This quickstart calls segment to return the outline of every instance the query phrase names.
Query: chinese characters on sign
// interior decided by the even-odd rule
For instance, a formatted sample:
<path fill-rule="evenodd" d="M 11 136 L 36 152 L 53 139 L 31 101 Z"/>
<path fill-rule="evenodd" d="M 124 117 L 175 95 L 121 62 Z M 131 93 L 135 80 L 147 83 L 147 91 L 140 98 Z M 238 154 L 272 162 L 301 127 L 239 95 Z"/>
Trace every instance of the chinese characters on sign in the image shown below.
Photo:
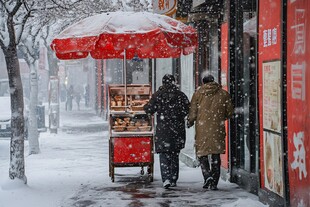
<path fill-rule="evenodd" d="M 302 61 L 296 61 L 296 63 L 292 63 L 291 66 L 292 73 L 291 78 L 292 98 L 304 101 L 305 99 L 306 90 L 305 83 L 306 64 L 304 60 Z M 292 26 L 291 29 L 294 30 L 295 36 L 293 52 L 293 55 L 305 55 L 306 38 L 305 17 L 305 10 L 303 9 L 296 9 L 295 12 L 295 25 Z"/>
<path fill-rule="evenodd" d="M 303 9 L 297 9 L 296 8 L 295 13 L 296 24 L 290 28 L 295 30 L 295 36 L 294 49 L 293 49 L 295 54 L 305 54 L 305 47 L 306 43 L 305 38 L 306 37 L 305 22 L 304 17 L 305 19 L 305 10 Z"/>
<path fill-rule="evenodd" d="M 293 140 L 295 148 L 296 149 L 293 154 L 294 156 L 294 160 L 292 164 L 291 165 L 292 169 L 299 169 L 299 178 L 301 181 L 303 177 L 305 178 L 307 177 L 306 158 L 306 153 L 304 145 L 304 132 L 299 132 L 298 134 L 294 133 L 294 140 Z"/>
<path fill-rule="evenodd" d="M 274 29 L 269 29 L 263 30 L 263 47 L 268 47 L 272 45 L 276 45 L 277 43 L 277 28 L 272 28 Z"/>
<path fill-rule="evenodd" d="M 291 73 L 290 78 L 291 97 L 294 101 L 295 104 L 299 104 L 304 106 L 308 105 L 305 103 L 307 99 L 306 96 L 307 93 L 306 88 L 307 69 L 306 54 L 306 38 L 307 34 L 306 23 L 306 10 L 295 7 L 292 11 L 294 14 L 293 23 L 290 27 L 291 31 L 290 31 L 293 35 L 293 43 L 292 48 L 290 53 L 292 62 L 291 60 L 289 67 Z M 305 140 L 307 136 L 303 130 L 294 129 L 293 132 L 293 137 L 292 137 L 294 145 L 293 154 L 294 159 L 291 163 L 291 168 L 294 170 L 298 170 L 298 175 L 299 180 L 304 180 L 307 176 L 307 167 L 306 162 L 307 152 L 305 146 Z M 295 2 L 295 0 L 290 1 L 291 4 Z M 301 111 L 305 111 L 305 108 L 302 108 Z M 301 122 L 305 122 L 302 119 Z"/>
<path fill-rule="evenodd" d="M 169 0 L 158 0 L 158 6 L 159 10 L 166 10 L 164 9 L 169 8 L 170 3 Z"/>
<path fill-rule="evenodd" d="M 292 91 L 292 98 L 294 99 L 298 99 L 304 101 L 305 99 L 305 80 L 306 74 L 305 76 L 306 70 L 306 66 L 305 61 L 300 62 L 302 63 L 292 64 L 291 67 L 292 73 L 291 77 Z"/>
<path fill-rule="evenodd" d="M 176 10 L 177 1 L 175 0 L 153 0 L 153 9 L 154 13 L 162 14 L 167 15 L 172 15 Z"/>

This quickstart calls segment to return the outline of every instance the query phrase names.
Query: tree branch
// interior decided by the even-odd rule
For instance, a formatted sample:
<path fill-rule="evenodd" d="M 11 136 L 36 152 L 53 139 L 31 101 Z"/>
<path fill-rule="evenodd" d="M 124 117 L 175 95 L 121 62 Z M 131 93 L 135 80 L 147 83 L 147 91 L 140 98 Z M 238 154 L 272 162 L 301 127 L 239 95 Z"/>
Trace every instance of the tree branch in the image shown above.
<path fill-rule="evenodd" d="M 6 51 L 5 52 L 6 48 L 1 38 L 0 41 L 0 46 L 5 53 Z"/>
<path fill-rule="evenodd" d="M 30 9 L 26 1 L 23 1 L 24 6 L 27 11 L 31 10 Z"/>
<path fill-rule="evenodd" d="M 1 0 L 0 1 L 0 3 L 4 9 L 5 9 L 8 14 L 9 12 L 9 11 L 6 7 L 4 2 Z"/>
<path fill-rule="evenodd" d="M 72 6 L 78 3 L 84 1 L 82 0 L 77 0 L 77 1 L 72 3 L 71 5 L 70 3 L 68 7 L 66 7 L 64 6 L 59 4 L 59 3 L 54 0 L 51 0 L 54 4 L 61 8 L 65 10 L 69 10 L 71 6 Z"/>
<path fill-rule="evenodd" d="M 32 10 L 29 10 L 25 16 L 24 16 L 21 27 L 22 27 L 21 30 L 22 31 L 18 34 L 20 34 L 16 39 L 16 44 L 18 45 L 22 36 L 23 31 L 26 23 L 28 19 L 31 15 Z"/>
<path fill-rule="evenodd" d="M 9 13 L 13 16 L 17 13 L 19 9 L 22 5 L 23 3 L 19 0 L 18 0 L 15 6 L 11 12 Z"/>

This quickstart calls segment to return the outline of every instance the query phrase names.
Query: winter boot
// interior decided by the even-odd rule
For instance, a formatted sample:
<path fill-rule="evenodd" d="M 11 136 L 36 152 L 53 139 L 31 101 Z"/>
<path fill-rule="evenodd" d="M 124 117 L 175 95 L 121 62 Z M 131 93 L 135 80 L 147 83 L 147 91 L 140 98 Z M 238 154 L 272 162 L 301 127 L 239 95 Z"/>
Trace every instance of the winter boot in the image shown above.
<path fill-rule="evenodd" d="M 213 178 L 212 177 L 208 177 L 205 181 L 203 187 L 203 188 L 208 189 L 211 185 L 213 181 Z"/>
<path fill-rule="evenodd" d="M 213 185 L 211 185 L 210 188 L 210 190 L 217 191 L 218 190 L 217 186 Z"/>
<path fill-rule="evenodd" d="M 163 186 L 166 190 L 167 189 L 171 186 L 171 184 L 169 180 L 165 180 L 164 184 L 163 182 Z"/>

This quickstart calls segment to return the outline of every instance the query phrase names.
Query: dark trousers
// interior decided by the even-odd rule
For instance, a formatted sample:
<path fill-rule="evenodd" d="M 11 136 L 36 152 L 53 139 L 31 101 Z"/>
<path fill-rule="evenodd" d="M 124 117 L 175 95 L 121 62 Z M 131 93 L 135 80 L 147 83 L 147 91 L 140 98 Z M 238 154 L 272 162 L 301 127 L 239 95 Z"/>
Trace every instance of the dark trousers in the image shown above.
<path fill-rule="evenodd" d="M 162 181 L 163 182 L 166 180 L 170 180 L 171 183 L 176 183 L 178 179 L 179 173 L 179 151 L 173 151 L 171 152 L 159 153 L 160 166 Z"/>
<path fill-rule="evenodd" d="M 221 163 L 220 154 L 212 154 L 211 157 L 211 162 L 209 162 L 209 158 L 210 157 L 206 156 L 199 157 L 199 161 L 201 166 L 202 173 L 205 181 L 207 179 L 212 176 L 213 180 L 212 185 L 215 186 L 218 184 L 220 176 L 220 169 Z"/>

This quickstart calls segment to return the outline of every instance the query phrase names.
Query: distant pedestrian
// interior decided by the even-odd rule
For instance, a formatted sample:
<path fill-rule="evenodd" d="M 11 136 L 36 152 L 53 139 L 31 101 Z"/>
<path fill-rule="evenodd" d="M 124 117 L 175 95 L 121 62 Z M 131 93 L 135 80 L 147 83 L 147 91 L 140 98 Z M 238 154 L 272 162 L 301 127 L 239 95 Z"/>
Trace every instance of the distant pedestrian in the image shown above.
<path fill-rule="evenodd" d="M 75 95 L 75 100 L 77 105 L 77 109 L 80 110 L 80 107 L 81 95 L 79 91 L 77 91 Z"/>
<path fill-rule="evenodd" d="M 74 96 L 74 90 L 72 85 L 71 84 L 67 91 L 67 95 L 66 106 L 66 110 L 67 110 L 71 111 L 72 109 L 72 103 Z"/>
<path fill-rule="evenodd" d="M 173 76 L 167 73 L 162 80 L 162 85 L 152 96 L 149 102 L 144 107 L 145 112 L 152 115 L 157 112 L 157 123 L 155 137 L 155 149 L 156 153 L 159 153 L 161 175 L 164 188 L 175 187 L 179 176 L 179 156 L 180 150 L 184 148 L 185 144 L 185 117 L 187 116 L 189 108 L 189 101 L 187 97 L 183 92 L 179 90 L 175 84 L 175 80 Z"/>
<path fill-rule="evenodd" d="M 65 84 L 61 84 L 60 91 L 60 98 L 61 102 L 64 102 L 66 99 L 66 88 Z"/>
<path fill-rule="evenodd" d="M 85 87 L 85 91 L 84 95 L 85 101 L 85 107 L 89 107 L 89 100 L 90 96 L 89 98 L 90 93 L 89 95 L 90 89 L 89 90 L 89 85 L 88 83 Z"/>
<path fill-rule="evenodd" d="M 191 101 L 189 114 L 188 117 L 188 128 L 195 124 L 195 129 L 196 133 L 195 138 L 195 145 L 196 155 L 200 161 L 204 182 L 203 188 L 209 188 L 212 190 L 217 190 L 217 187 L 220 176 L 220 169 L 221 163 L 220 154 L 225 154 L 226 145 L 225 138 L 226 134 L 225 127 L 225 120 L 231 118 L 233 113 L 233 107 L 229 93 L 221 88 L 221 85 L 215 82 L 213 75 L 208 75 L 203 78 L 203 84 L 194 94 Z M 209 163 L 208 155 L 211 155 L 211 163 Z"/>

